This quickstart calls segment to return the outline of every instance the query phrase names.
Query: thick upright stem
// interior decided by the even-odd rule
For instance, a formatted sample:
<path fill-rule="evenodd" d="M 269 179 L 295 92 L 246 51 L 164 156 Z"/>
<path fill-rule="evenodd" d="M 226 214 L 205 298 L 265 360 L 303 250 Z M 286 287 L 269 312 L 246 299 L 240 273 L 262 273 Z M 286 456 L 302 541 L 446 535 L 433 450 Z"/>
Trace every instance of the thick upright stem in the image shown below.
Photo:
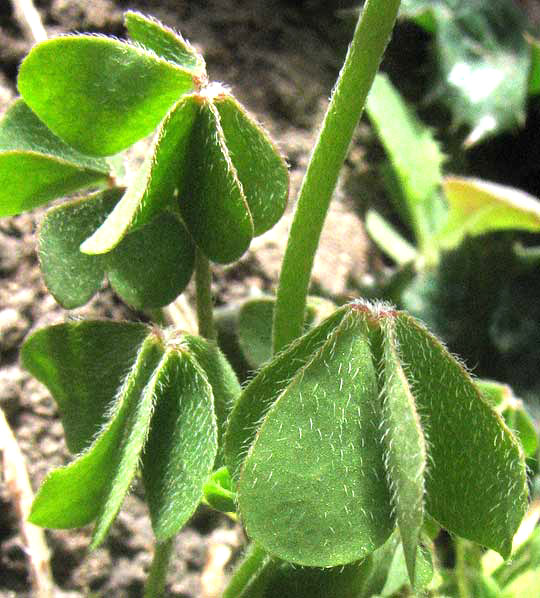
<path fill-rule="evenodd" d="M 314 258 L 330 200 L 336 185 L 339 173 L 347 154 L 354 130 L 361 115 L 368 94 L 390 36 L 398 11 L 400 0 L 367 0 L 358 22 L 346 59 L 333 92 L 331 100 L 301 188 L 281 272 L 274 322 L 273 339 L 274 351 L 278 351 L 302 333 L 307 294 Z"/>
<path fill-rule="evenodd" d="M 199 332 L 200 335 L 208 339 L 213 340 L 217 339 L 217 334 L 213 317 L 213 305 L 211 289 L 211 272 L 209 259 L 197 248 L 195 271 L 196 295 L 197 317 Z"/>
<path fill-rule="evenodd" d="M 144 591 L 144 598 L 160 598 L 164 594 L 166 578 L 168 566 L 174 544 L 174 538 L 162 542 L 156 542 L 154 555 L 151 567 Z"/>

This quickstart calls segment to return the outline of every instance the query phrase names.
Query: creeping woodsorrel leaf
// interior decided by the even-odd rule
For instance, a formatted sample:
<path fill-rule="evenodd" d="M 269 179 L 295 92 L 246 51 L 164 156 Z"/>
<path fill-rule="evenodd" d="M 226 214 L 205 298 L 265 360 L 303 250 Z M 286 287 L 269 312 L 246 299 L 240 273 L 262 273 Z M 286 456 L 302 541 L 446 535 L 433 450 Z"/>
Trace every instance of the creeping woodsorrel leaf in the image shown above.
<path fill-rule="evenodd" d="M 213 410 L 213 396 L 212 389 L 203 371 L 186 350 L 169 350 L 159 371 L 160 399 L 156 407 L 148 440 L 143 457 L 142 473 L 154 532 L 158 541 L 167 539 L 175 534 L 193 513 L 203 495 L 203 484 L 212 469 L 217 449 L 217 431 L 216 420 Z M 182 388 L 182 394 L 178 395 L 178 388 Z"/>
<path fill-rule="evenodd" d="M 150 327 L 137 323 L 121 323 L 109 321 L 81 321 L 56 325 L 38 330 L 26 339 L 21 352 L 22 365 L 36 378 L 46 386 L 54 397 L 59 409 L 69 450 L 75 455 L 87 448 L 107 420 L 107 415 L 113 407 L 117 391 L 135 359 L 140 345 L 150 332 Z"/>
<path fill-rule="evenodd" d="M 450 531 L 509 555 L 513 535 L 526 509 L 527 490 L 523 453 L 500 417 L 486 403 L 465 370 L 430 333 L 408 315 L 385 306 L 356 303 L 346 306 L 293 344 L 260 371 L 241 396 L 232 413 L 226 439 L 226 461 L 237 483 L 239 509 L 250 537 L 271 554 L 295 563 L 316 566 L 334 566 L 362 558 L 380 546 L 398 524 L 409 574 L 413 578 L 421 525 L 426 512 Z"/>
<path fill-rule="evenodd" d="M 0 124 L 0 217 L 13 215 L 31 209 L 56 198 L 93 185 L 106 182 L 110 169 L 105 160 L 93 158 L 81 154 L 56 137 L 35 115 L 22 100 L 16 100 L 7 112 Z"/>
<path fill-rule="evenodd" d="M 240 257 L 249 246 L 252 237 L 269 229 L 283 215 L 288 193 L 288 174 L 286 165 L 265 133 L 220 86 L 195 96 L 200 104 L 199 115 L 193 128 L 184 179 L 179 188 L 179 206 L 186 225 L 203 251 L 211 260 L 221 263 L 228 263 Z"/>
<path fill-rule="evenodd" d="M 532 195 L 514 188 L 486 181 L 468 178 L 446 177 L 443 184 L 445 194 L 450 206 L 448 221 L 439 236 L 441 245 L 447 248 L 456 247 L 466 235 L 474 236 L 500 230 L 521 230 L 535 232 L 540 231 L 540 201 Z"/>
<path fill-rule="evenodd" d="M 121 195 L 121 190 L 115 189 L 65 204 L 49 210 L 42 224 L 39 237 L 39 257 L 46 285 L 57 300 L 66 308 L 73 308 L 85 304 L 99 289 L 106 273 L 112 286 L 125 302 L 139 309 L 163 306 L 173 301 L 183 290 L 190 280 L 194 265 L 194 246 L 190 236 L 176 214 L 169 211 L 163 211 L 147 225 L 126 236 L 112 251 L 104 255 L 86 255 L 80 251 L 80 245 L 110 214 Z"/>
<path fill-rule="evenodd" d="M 104 223 L 81 247 L 85 253 L 104 253 L 114 248 L 127 232 L 141 226 L 157 213 L 167 208 L 180 209 L 187 226 L 197 243 L 214 262 L 230 262 L 241 256 L 248 247 L 253 236 L 265 232 L 280 218 L 284 211 L 288 193 L 288 173 L 285 163 L 263 130 L 245 112 L 239 104 L 220 87 L 216 86 L 182 98 L 171 110 L 161 125 L 153 149 L 122 199 Z"/>
<path fill-rule="evenodd" d="M 199 111 L 199 106 L 192 95 L 180 99 L 168 114 L 160 126 L 153 146 L 131 185 L 127 189 L 124 195 L 103 223 L 80 247 L 83 252 L 91 254 L 106 253 L 115 247 L 129 231 L 148 223 L 156 214 L 168 207 L 172 208 L 179 181 L 183 179 L 192 128 Z"/>
<path fill-rule="evenodd" d="M 18 88 L 26 103 L 53 132 L 78 150 L 91 155 L 111 155 L 119 152 L 153 131 L 169 109 L 181 95 L 197 87 L 197 77 L 191 72 L 139 47 L 110 38 L 86 35 L 77 35 L 48 40 L 35 46 L 24 60 L 19 71 Z"/>
<path fill-rule="evenodd" d="M 130 38 L 147 49 L 154 52 L 159 56 L 182 67 L 191 71 L 198 76 L 203 76 L 205 72 L 205 63 L 201 55 L 179 33 L 164 25 L 155 19 L 134 11 L 127 11 L 124 16 L 124 23 Z"/>
<path fill-rule="evenodd" d="M 74 527 L 97 520 L 91 546 L 95 547 L 103 540 L 132 482 L 142 457 L 143 474 L 155 534 L 161 540 L 171 537 L 187 521 L 202 498 L 204 485 L 215 463 L 218 431 L 213 404 L 228 405 L 237 397 L 239 386 L 229 366 L 214 344 L 199 338 L 137 324 L 101 322 L 83 322 L 58 325 L 36 332 L 23 347 L 23 362 L 51 391 L 58 402 L 71 446 L 82 453 L 70 464 L 51 473 L 46 479 L 34 502 L 31 518 L 35 524 L 50 527 Z M 216 371 L 209 373 L 207 367 L 214 367 Z M 96 379 L 101 383 L 94 390 Z"/>

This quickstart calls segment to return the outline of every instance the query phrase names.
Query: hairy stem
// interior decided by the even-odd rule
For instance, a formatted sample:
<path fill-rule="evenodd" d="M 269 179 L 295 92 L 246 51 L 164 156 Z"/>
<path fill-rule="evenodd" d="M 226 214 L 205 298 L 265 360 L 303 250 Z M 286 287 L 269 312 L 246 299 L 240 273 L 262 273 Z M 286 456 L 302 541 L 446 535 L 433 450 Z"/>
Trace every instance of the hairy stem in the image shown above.
<path fill-rule="evenodd" d="M 301 334 L 303 325 L 309 282 L 314 259 L 329 203 L 337 182 L 340 170 L 347 154 L 354 130 L 361 115 L 368 94 L 390 36 L 398 11 L 400 0 L 367 0 L 359 19 L 343 66 L 337 82 L 303 181 L 298 200 L 281 271 L 274 321 L 273 340 L 274 353 L 278 351 Z"/>
<path fill-rule="evenodd" d="M 256 588 L 264 586 L 267 578 L 276 566 L 276 562 L 266 553 L 255 544 L 251 544 L 248 549 L 241 564 L 236 569 L 223 595 L 223 598 L 242 598 L 246 592 L 253 593 L 257 593 Z"/>
<path fill-rule="evenodd" d="M 209 259 L 197 248 L 195 270 L 196 297 L 197 317 L 199 334 L 205 338 L 212 340 L 217 339 L 217 334 L 213 317 L 213 305 L 211 289 L 211 272 Z"/>
<path fill-rule="evenodd" d="M 144 598 L 160 598 L 164 594 L 166 578 L 169 561 L 171 556 L 175 538 L 171 538 L 163 542 L 155 542 L 155 548 L 154 555 L 144 592 Z"/>

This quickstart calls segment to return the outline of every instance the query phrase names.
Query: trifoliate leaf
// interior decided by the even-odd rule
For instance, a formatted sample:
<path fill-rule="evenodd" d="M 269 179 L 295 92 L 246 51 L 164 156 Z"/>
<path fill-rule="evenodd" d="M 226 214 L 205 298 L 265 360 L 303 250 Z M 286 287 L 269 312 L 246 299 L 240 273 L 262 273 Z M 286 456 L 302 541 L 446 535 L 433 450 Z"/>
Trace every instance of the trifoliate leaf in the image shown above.
<path fill-rule="evenodd" d="M 75 455 L 88 447 L 107 420 L 107 415 L 113 408 L 117 391 L 136 358 L 140 345 L 150 332 L 149 326 L 136 323 L 121 323 L 106 321 L 81 321 L 52 326 L 34 332 L 24 343 L 21 353 L 22 364 L 34 376 L 48 388 L 57 403 L 62 420 L 69 450 Z"/>
<path fill-rule="evenodd" d="M 239 509 L 248 534 L 266 551 L 287 561 L 310 566 L 334 566 L 349 563 L 364 557 L 384 543 L 394 527 L 389 490 L 386 479 L 380 428 L 381 414 L 376 369 L 370 347 L 367 325 L 350 314 L 335 329 L 323 346 L 289 383 L 266 415 L 241 469 L 238 485 Z"/>
<path fill-rule="evenodd" d="M 110 169 L 106 161 L 86 156 L 71 148 L 52 133 L 35 115 L 22 100 L 16 100 L 7 112 L 0 124 L 0 217 L 8 216 L 32 209 L 51 200 L 87 187 L 106 182 Z"/>
<path fill-rule="evenodd" d="M 453 0 L 403 0 L 402 14 L 412 18 L 435 35 L 437 57 L 442 85 L 440 95 L 452 111 L 456 124 L 465 124 L 472 129 L 466 141 L 469 145 L 523 123 L 526 99 L 529 83 L 530 51 L 523 35 L 526 27 L 525 16 L 516 4 L 510 0 L 483 0 L 472 3 Z"/>
<path fill-rule="evenodd" d="M 164 25 L 156 19 L 134 11 L 127 11 L 124 15 L 124 22 L 130 38 L 148 50 L 155 52 L 158 56 L 194 73 L 202 77 L 205 73 L 205 63 L 202 57 L 179 33 Z"/>
<path fill-rule="evenodd" d="M 388 306 L 357 302 L 344 307 L 268 363 L 249 384 L 233 409 L 226 437 L 226 462 L 237 484 L 239 510 L 251 539 L 273 556 L 306 566 L 333 566 L 364 557 L 382 545 L 397 523 L 410 576 L 417 584 L 418 542 L 425 512 L 450 531 L 508 555 L 513 536 L 528 504 L 523 453 L 500 417 L 485 402 L 464 369 L 431 334 L 409 316 Z"/>
<path fill-rule="evenodd" d="M 53 132 L 72 146 L 85 153 L 102 156 L 116 154 L 152 132 L 178 98 L 197 87 L 192 73 L 139 47 L 110 38 L 86 35 L 76 35 L 48 40 L 34 46 L 21 65 L 18 80 L 18 88 L 26 103 Z"/>
<path fill-rule="evenodd" d="M 226 146 L 226 140 L 221 126 L 219 113 L 213 104 L 205 98 L 201 97 L 200 113 L 192 134 L 189 152 L 189 163 L 180 193 L 180 210 L 188 228 L 198 245 L 211 260 L 220 263 L 232 262 L 239 258 L 248 248 L 254 233 L 253 220 L 238 175 Z"/>
<path fill-rule="evenodd" d="M 87 322 L 50 327 L 33 335 L 23 348 L 23 361 L 47 383 L 70 418 L 89 411 L 87 429 L 92 425 L 93 438 L 84 430 L 85 445 L 77 444 L 84 451 L 71 464 L 53 472 L 48 476 L 35 501 L 31 516 L 34 523 L 49 527 L 73 527 L 96 521 L 91 547 L 95 548 L 103 540 L 123 501 L 142 457 L 144 479 L 154 530 L 158 540 L 167 539 L 181 527 L 193 512 L 203 496 L 203 487 L 213 468 L 216 459 L 218 432 L 213 399 L 217 394 L 223 403 L 239 390 L 238 383 L 216 346 L 202 339 L 170 330 L 163 331 L 142 325 Z M 106 386 L 96 372 L 105 371 L 113 365 L 117 346 L 123 359 L 121 372 L 116 368 Z M 88 375 L 94 375 L 93 390 L 87 381 L 84 358 L 98 369 L 88 368 Z M 76 439 L 83 434 L 66 418 Z M 205 369 L 217 365 L 219 370 L 208 377 Z M 94 399 L 100 412 L 91 411 Z"/>
<path fill-rule="evenodd" d="M 479 235 L 499 230 L 521 230 L 536 232 L 540 230 L 540 201 L 532 195 L 514 188 L 477 179 L 450 177 L 446 177 L 444 181 L 444 191 L 450 207 L 447 223 L 440 233 L 440 243 L 447 248 L 456 247 L 466 235 Z"/>
<path fill-rule="evenodd" d="M 49 211 L 42 224 L 39 240 L 39 253 L 42 272 L 49 290 L 65 308 L 77 307 L 87 302 L 101 286 L 105 273 L 116 292 L 129 304 L 138 309 L 161 307 L 173 301 L 183 290 L 190 280 L 194 265 L 194 246 L 190 236 L 176 215 L 168 211 L 162 212 L 148 224 L 125 237 L 117 247 L 105 255 L 86 255 L 80 251 L 80 243 L 103 223 L 113 209 L 121 194 L 120 190 L 114 189 L 80 200 L 64 204 Z"/>
<path fill-rule="evenodd" d="M 247 202 L 253 222 L 255 236 L 262 234 L 271 228 L 283 215 L 288 197 L 289 179 L 287 166 L 264 129 L 251 118 L 240 104 L 230 94 L 220 94 L 215 97 L 215 106 L 218 111 L 228 153 L 233 164 Z"/>
<path fill-rule="evenodd" d="M 117 246 L 127 233 L 146 224 L 161 211 L 169 207 L 173 207 L 179 182 L 185 175 L 186 162 L 192 128 L 199 112 L 199 106 L 192 95 L 180 99 L 167 115 L 160 127 L 153 146 L 131 185 L 127 189 L 124 195 L 102 225 L 81 245 L 81 251 L 90 254 L 98 254 L 105 253 Z"/>
<path fill-rule="evenodd" d="M 176 534 L 192 514 L 202 498 L 204 484 L 212 470 L 217 450 L 217 429 L 213 406 L 213 396 L 212 389 L 203 372 L 184 348 L 169 349 L 157 374 L 155 386 L 156 404 L 150 433 L 143 457 L 143 477 L 154 533 L 158 541 L 166 540 Z"/>
<path fill-rule="evenodd" d="M 139 402 L 139 397 L 162 353 L 159 343 L 151 335 L 141 345 L 137 356 L 117 395 L 113 393 L 114 402 L 109 420 L 95 440 L 74 462 L 50 473 L 45 480 L 33 503 L 30 519 L 34 524 L 54 528 L 67 528 L 85 525 L 97 517 L 98 521 L 94 534 L 93 547 L 102 540 L 120 505 L 128 488 L 134 473 L 133 463 L 137 461 L 142 428 L 147 425 L 144 409 L 148 407 L 145 400 Z"/>

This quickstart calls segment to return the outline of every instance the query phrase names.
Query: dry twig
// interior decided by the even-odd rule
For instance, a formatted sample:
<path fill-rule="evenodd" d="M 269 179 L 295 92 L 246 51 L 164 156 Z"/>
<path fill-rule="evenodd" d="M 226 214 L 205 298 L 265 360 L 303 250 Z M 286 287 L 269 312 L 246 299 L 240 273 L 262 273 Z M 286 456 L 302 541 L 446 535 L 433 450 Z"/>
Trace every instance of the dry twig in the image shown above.
<path fill-rule="evenodd" d="M 37 598 L 53 598 L 53 584 L 49 560 L 49 550 L 46 544 L 43 531 L 39 528 L 27 522 L 28 517 L 34 496 L 30 484 L 24 457 L 21 451 L 2 410 L 0 408 L 0 451 L 2 452 L 3 476 L 9 494 L 12 499 L 19 521 L 21 534 L 28 559 L 33 591 L 33 595 Z"/>
<path fill-rule="evenodd" d="M 33 3 L 32 0 L 11 0 L 13 8 L 14 16 L 21 28 L 24 32 L 26 37 L 30 39 L 32 42 L 37 43 L 47 39 L 47 34 L 42 22 L 40 15 Z"/>

